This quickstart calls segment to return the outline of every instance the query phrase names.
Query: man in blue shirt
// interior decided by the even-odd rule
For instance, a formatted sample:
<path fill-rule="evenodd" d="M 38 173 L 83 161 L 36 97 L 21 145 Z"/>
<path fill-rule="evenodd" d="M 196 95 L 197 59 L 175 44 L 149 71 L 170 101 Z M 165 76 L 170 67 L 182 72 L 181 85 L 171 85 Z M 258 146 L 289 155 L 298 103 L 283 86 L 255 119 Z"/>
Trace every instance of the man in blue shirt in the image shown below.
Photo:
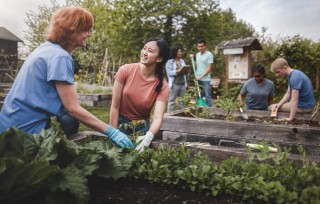
<path fill-rule="evenodd" d="M 314 97 L 312 84 L 310 80 L 302 71 L 290 68 L 289 64 L 286 60 L 282 58 L 278 58 L 272 63 L 271 68 L 271 72 L 275 73 L 279 77 L 288 77 L 288 81 L 289 85 L 287 91 L 281 100 L 278 104 L 273 104 L 271 107 L 272 110 L 276 109 L 290 112 L 290 116 L 286 119 L 290 121 L 293 120 L 297 112 L 306 113 L 311 113 L 315 106 L 315 101 Z"/>

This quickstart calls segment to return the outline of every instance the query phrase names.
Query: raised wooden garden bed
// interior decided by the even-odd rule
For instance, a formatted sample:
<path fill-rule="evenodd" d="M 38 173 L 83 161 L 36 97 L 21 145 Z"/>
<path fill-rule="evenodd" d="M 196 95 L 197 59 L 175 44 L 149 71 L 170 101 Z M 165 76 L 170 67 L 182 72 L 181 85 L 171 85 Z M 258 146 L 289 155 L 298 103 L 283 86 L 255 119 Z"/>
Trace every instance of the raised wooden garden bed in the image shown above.
<path fill-rule="evenodd" d="M 78 99 L 81 104 L 89 106 L 98 107 L 110 105 L 112 100 L 112 87 L 101 86 L 86 84 L 76 84 L 77 88 L 78 89 L 82 89 L 80 90 L 85 92 L 84 93 L 80 92 L 78 94 Z"/>
<path fill-rule="evenodd" d="M 110 105 L 112 100 L 112 94 L 86 94 L 78 93 L 78 99 L 80 103 L 89 106 L 98 107 Z"/>
<path fill-rule="evenodd" d="M 274 142 L 282 147 L 292 147 L 292 153 L 297 153 L 296 148 L 299 144 L 303 146 L 310 158 L 320 161 L 320 126 L 318 121 L 310 122 L 311 114 L 298 114 L 295 122 L 282 122 L 279 124 L 274 124 L 266 119 L 270 117 L 270 112 L 266 111 L 248 111 L 249 121 L 241 120 L 241 113 L 236 110 L 233 114 L 237 119 L 237 121 L 214 119 L 207 119 L 190 117 L 182 111 L 178 111 L 165 114 L 161 129 L 162 135 L 162 139 L 166 141 L 185 142 L 193 142 L 210 143 L 209 147 L 201 148 L 209 151 L 211 147 L 211 156 L 219 158 L 224 157 L 221 155 L 237 155 L 241 157 L 245 154 L 245 150 L 244 146 L 238 143 L 260 143 L 265 140 L 272 147 Z M 219 115 L 224 115 L 224 110 L 212 108 L 213 113 Z M 278 112 L 278 118 L 287 118 L 289 113 Z M 223 152 L 220 151 L 224 147 L 234 147 Z M 249 120 L 254 117 L 258 122 Z M 304 125 L 301 121 L 305 121 Z"/>

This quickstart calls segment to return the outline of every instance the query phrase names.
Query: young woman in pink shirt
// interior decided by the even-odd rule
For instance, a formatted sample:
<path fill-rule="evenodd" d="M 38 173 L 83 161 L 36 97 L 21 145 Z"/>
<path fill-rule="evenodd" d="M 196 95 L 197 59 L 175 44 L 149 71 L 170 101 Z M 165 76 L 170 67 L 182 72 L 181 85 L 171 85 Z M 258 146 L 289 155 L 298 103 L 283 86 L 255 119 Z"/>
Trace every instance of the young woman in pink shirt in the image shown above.
<path fill-rule="evenodd" d="M 141 51 L 140 62 L 124 65 L 120 68 L 115 77 L 115 83 L 113 89 L 113 95 L 110 113 L 110 123 L 114 128 L 118 128 L 127 135 L 130 135 L 138 131 L 145 136 L 143 140 L 137 148 L 139 151 L 143 151 L 144 147 L 149 145 L 157 132 L 159 131 L 163 118 L 165 112 L 168 99 L 168 85 L 164 77 L 163 71 L 165 67 L 166 62 L 169 58 L 170 50 L 169 46 L 165 40 L 156 38 L 152 38 L 147 40 Z M 150 122 L 150 113 L 154 107 L 152 122 Z M 131 127 L 133 123 L 136 127 Z"/>

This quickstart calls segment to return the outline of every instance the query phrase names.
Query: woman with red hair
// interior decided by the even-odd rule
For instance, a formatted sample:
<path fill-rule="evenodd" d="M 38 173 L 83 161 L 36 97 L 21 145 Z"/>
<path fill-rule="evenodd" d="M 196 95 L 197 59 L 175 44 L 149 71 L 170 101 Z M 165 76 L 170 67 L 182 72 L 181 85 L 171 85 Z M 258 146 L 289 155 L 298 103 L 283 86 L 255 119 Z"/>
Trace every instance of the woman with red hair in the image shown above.
<path fill-rule="evenodd" d="M 4 105 L 0 113 L 0 133 L 11 127 L 16 127 L 31 134 L 38 133 L 44 128 L 49 128 L 51 124 L 50 117 L 55 115 L 59 123 L 67 136 L 77 133 L 79 126 L 79 121 L 91 128 L 107 135 L 110 139 L 121 147 L 135 147 L 129 138 L 123 133 L 100 120 L 79 105 L 76 90 L 74 83 L 74 63 L 70 54 L 78 47 L 85 47 L 87 39 L 90 35 L 94 22 L 92 14 L 83 8 L 71 6 L 73 7 L 64 7 L 55 12 L 51 19 L 50 25 L 47 30 L 47 41 L 42 44 L 31 53 L 24 63 L 16 78 L 12 87 L 5 100 Z"/>

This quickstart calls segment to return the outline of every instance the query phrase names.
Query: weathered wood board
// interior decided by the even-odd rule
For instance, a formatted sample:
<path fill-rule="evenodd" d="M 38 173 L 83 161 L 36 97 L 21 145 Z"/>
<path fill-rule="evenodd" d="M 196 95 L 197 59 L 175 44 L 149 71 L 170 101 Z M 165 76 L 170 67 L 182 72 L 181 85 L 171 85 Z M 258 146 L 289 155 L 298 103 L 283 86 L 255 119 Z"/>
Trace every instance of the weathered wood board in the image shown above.
<path fill-rule="evenodd" d="M 268 143 L 275 143 L 281 146 L 293 147 L 293 150 L 300 143 L 306 150 L 309 155 L 320 156 L 320 127 L 309 127 L 293 125 L 281 125 L 258 123 L 260 124 L 241 121 L 231 121 L 212 119 L 206 119 L 176 116 L 182 113 L 178 112 L 172 114 L 165 114 L 161 128 L 163 140 L 180 141 L 191 141 L 208 142 L 213 145 L 217 145 L 220 140 L 229 140 L 237 142 L 256 143 L 260 143 L 265 140 Z M 310 114 L 300 114 L 299 118 L 310 118 Z M 271 114 L 266 111 L 266 113 L 259 113 L 262 118 L 264 114 Z M 282 113 L 282 117 L 287 117 L 286 113 Z M 220 110 L 214 110 L 217 112 Z"/>
<path fill-rule="evenodd" d="M 98 107 L 110 105 L 112 101 L 112 94 L 86 94 L 78 93 L 78 99 L 80 103 L 88 106 Z"/>
<path fill-rule="evenodd" d="M 208 155 L 209 159 L 214 163 L 220 163 L 224 160 L 232 156 L 236 156 L 242 159 L 246 159 L 248 155 L 247 151 L 244 147 L 238 148 L 213 145 L 196 145 L 187 147 L 190 149 L 192 155 L 196 154 L 197 152 L 201 151 Z M 176 148 L 180 147 L 184 141 L 170 141 L 161 139 L 161 135 L 157 135 L 155 139 L 150 143 L 150 148 L 157 149 L 162 145 L 171 147 Z M 101 133 L 94 131 L 83 131 L 85 132 L 80 132 L 69 137 L 69 139 L 74 141 L 83 139 L 90 135 L 92 136 L 105 137 L 105 135 Z M 297 154 L 290 154 L 288 159 L 298 163 L 296 164 L 301 164 L 301 156 Z M 320 164 L 320 156 L 312 156 L 308 155 L 306 158 L 306 161 L 314 161 Z M 252 153 L 255 155 L 259 153 L 253 150 Z M 275 152 L 270 154 L 276 154 Z"/>

